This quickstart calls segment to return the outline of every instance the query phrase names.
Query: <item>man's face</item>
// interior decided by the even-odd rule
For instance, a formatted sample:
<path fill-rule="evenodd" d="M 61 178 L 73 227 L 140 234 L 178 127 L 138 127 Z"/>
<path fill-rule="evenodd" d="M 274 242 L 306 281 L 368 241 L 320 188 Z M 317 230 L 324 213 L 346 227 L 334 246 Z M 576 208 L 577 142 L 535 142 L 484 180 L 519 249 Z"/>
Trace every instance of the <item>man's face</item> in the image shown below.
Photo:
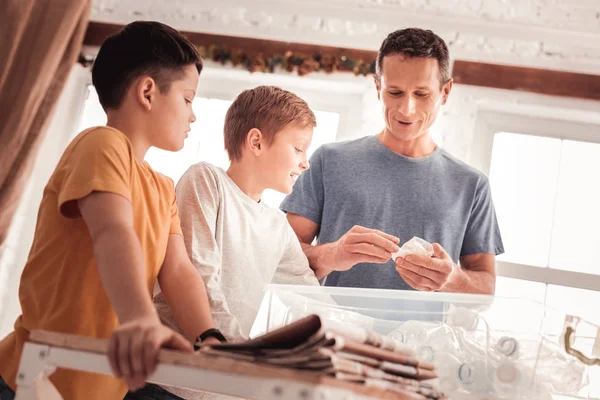
<path fill-rule="evenodd" d="M 441 105 L 445 103 L 452 87 L 452 79 L 441 87 L 438 61 L 433 58 L 410 58 L 400 54 L 384 56 L 380 80 L 374 79 L 378 93 L 378 97 L 382 104 L 387 133 L 397 141 L 410 142 L 429 134 L 429 130 L 436 118 Z"/>

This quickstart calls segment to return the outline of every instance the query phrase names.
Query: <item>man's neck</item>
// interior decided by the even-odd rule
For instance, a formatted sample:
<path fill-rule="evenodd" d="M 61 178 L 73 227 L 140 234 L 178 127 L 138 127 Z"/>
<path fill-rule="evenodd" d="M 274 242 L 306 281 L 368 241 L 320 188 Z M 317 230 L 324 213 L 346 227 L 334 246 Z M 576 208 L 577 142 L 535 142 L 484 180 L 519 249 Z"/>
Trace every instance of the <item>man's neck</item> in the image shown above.
<path fill-rule="evenodd" d="M 265 189 L 261 182 L 259 175 L 255 173 L 256 169 L 242 161 L 233 161 L 227 171 L 226 171 L 228 175 L 233 181 L 244 193 L 255 201 L 260 202 L 263 193 Z"/>
<path fill-rule="evenodd" d="M 423 134 L 415 139 L 410 141 L 401 141 L 394 138 L 390 133 L 384 130 L 377 135 L 378 140 L 386 147 L 390 150 L 398 154 L 411 158 L 423 158 L 433 153 L 437 147 L 436 143 L 433 140 L 428 132 Z"/>

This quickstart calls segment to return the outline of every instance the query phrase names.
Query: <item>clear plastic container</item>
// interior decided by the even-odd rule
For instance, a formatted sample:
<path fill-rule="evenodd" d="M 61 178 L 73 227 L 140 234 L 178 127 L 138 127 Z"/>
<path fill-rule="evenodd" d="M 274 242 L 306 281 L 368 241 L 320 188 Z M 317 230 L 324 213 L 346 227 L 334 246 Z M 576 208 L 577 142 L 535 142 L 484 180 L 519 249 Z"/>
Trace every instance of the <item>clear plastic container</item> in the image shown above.
<path fill-rule="evenodd" d="M 566 325 L 576 327 L 576 333 L 571 339 L 571 345 L 590 356 L 599 327 L 528 300 L 478 295 L 434 293 L 372 289 L 269 285 L 250 335 L 254 337 L 311 314 L 318 314 L 326 321 L 368 329 L 393 338 L 414 349 L 419 358 L 436 364 L 439 376 L 439 385 L 452 399 L 552 399 L 554 395 L 572 396 L 563 398 L 600 398 L 600 384 L 589 384 L 599 366 L 588 367 L 579 360 L 565 352 L 563 339 Z"/>

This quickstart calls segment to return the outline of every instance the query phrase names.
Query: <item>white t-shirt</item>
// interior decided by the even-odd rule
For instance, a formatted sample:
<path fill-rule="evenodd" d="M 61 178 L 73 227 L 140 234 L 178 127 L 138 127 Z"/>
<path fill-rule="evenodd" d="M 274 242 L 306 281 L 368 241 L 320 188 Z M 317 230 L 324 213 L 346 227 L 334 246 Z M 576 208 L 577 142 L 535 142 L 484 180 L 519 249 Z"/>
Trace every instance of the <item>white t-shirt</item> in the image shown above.
<path fill-rule="evenodd" d="M 281 211 L 256 202 L 244 193 L 221 168 L 203 162 L 190 167 L 180 180 L 176 188 L 182 230 L 187 251 L 195 267 L 203 278 L 206 285 L 212 314 L 216 327 L 232 342 L 247 339 L 263 297 L 265 285 L 270 283 L 308 285 L 320 285 L 313 272 L 294 232 Z M 165 324 L 181 331 L 163 296 L 160 292 L 155 298 L 156 309 Z M 216 398 L 217 395 L 176 388 L 167 388 L 171 392 L 187 399 L 197 399 Z"/>

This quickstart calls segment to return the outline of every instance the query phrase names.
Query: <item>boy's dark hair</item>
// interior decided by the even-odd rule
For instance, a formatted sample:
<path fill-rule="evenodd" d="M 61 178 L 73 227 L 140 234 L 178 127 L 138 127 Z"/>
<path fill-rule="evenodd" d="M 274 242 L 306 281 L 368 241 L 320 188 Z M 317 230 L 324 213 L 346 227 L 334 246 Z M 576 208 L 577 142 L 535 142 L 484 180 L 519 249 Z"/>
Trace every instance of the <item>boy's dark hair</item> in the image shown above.
<path fill-rule="evenodd" d="M 446 44 L 444 40 L 430 30 L 426 30 L 415 28 L 408 28 L 395 31 L 389 34 L 382 44 L 377 55 L 376 68 L 376 74 L 378 81 L 381 77 L 384 56 L 399 54 L 409 57 L 432 58 L 437 60 L 440 73 L 440 82 L 442 86 L 450 79 L 449 62 L 449 52 Z"/>
<path fill-rule="evenodd" d="M 137 21 L 127 25 L 119 32 L 107 38 L 101 46 L 92 68 L 92 81 L 98 94 L 99 100 L 104 110 L 115 109 L 119 107 L 129 86 L 135 78 L 145 74 L 150 75 L 156 82 L 160 91 L 164 93 L 168 91 L 172 82 L 183 77 L 184 66 L 195 65 L 199 74 L 202 69 L 202 60 L 195 46 L 178 31 L 162 23 L 150 21 Z"/>

